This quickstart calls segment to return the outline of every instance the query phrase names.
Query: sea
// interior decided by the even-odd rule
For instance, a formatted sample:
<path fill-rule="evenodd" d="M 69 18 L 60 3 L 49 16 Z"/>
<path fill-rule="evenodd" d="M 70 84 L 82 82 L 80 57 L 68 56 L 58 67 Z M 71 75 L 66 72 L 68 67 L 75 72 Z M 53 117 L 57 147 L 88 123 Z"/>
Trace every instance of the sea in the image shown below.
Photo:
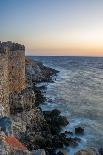
<path fill-rule="evenodd" d="M 62 115 L 66 116 L 70 123 L 70 124 L 62 130 L 67 130 L 75 132 L 74 131 L 75 127 L 76 127 L 80 126 L 84 128 L 84 135 L 79 136 L 81 139 L 81 141 L 77 147 L 75 147 L 71 148 L 67 147 L 63 150 L 65 155 L 72 155 L 77 151 L 80 149 L 90 147 L 100 148 L 103 147 L 103 58 L 101 57 L 86 57 L 58 56 L 34 56 L 36 57 L 31 57 L 35 60 L 41 61 L 45 65 L 53 68 L 61 72 L 58 73 L 58 74 L 54 83 L 50 83 L 47 85 L 47 89 L 46 93 L 47 101 L 43 104 L 41 106 L 43 110 L 47 110 L 58 109 L 61 111 L 61 115 Z"/>

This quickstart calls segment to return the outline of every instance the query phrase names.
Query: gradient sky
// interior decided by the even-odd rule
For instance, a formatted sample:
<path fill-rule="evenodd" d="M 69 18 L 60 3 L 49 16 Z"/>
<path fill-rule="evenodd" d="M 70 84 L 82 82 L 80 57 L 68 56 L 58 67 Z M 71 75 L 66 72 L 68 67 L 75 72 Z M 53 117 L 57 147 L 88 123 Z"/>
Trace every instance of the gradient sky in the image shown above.
<path fill-rule="evenodd" d="M 30 54 L 39 55 L 74 55 L 99 56 L 103 56 L 103 0 L 0 0 L 0 40 L 5 41 L 9 40 L 18 42 L 24 44 L 26 47 L 26 53 L 30 55 Z"/>

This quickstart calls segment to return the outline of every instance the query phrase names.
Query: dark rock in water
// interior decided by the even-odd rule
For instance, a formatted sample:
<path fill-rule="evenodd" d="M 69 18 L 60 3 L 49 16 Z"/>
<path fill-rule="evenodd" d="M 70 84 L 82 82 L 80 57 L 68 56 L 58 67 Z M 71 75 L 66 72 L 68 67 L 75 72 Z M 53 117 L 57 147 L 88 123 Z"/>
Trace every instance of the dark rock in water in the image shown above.
<path fill-rule="evenodd" d="M 44 111 L 44 116 L 46 120 L 48 125 L 49 125 L 51 132 L 53 135 L 60 133 L 60 132 L 62 128 L 63 127 L 67 125 L 69 123 L 66 117 L 60 115 L 60 111 L 56 109 L 55 110 L 49 111 Z"/>
<path fill-rule="evenodd" d="M 71 138 L 65 138 L 65 140 L 64 145 L 67 146 L 75 147 L 79 145 L 78 144 L 77 141 L 73 138 L 69 137 Z"/>
<path fill-rule="evenodd" d="M 65 131 L 65 134 L 73 135 L 73 132 L 69 131 Z"/>
<path fill-rule="evenodd" d="M 61 112 L 57 109 L 55 109 L 50 112 L 51 117 L 55 117 L 59 115 L 60 115 Z"/>
<path fill-rule="evenodd" d="M 46 101 L 46 97 L 44 97 L 44 96 L 39 88 L 34 85 L 33 86 L 33 90 L 35 94 L 35 106 L 37 106 L 45 101 Z"/>
<path fill-rule="evenodd" d="M 45 90 L 47 87 L 44 85 L 37 87 L 42 90 Z"/>
<path fill-rule="evenodd" d="M 59 126 L 63 127 L 69 124 L 69 122 L 65 116 L 60 116 L 56 119 L 58 120 L 56 121 Z"/>
<path fill-rule="evenodd" d="M 59 155 L 65 155 L 60 151 L 56 154 Z"/>
<path fill-rule="evenodd" d="M 80 127 L 76 127 L 78 128 L 75 128 L 75 134 L 84 134 L 84 128 Z"/>
<path fill-rule="evenodd" d="M 99 154 L 102 155 L 103 155 L 103 148 L 100 148 L 99 150 Z"/>

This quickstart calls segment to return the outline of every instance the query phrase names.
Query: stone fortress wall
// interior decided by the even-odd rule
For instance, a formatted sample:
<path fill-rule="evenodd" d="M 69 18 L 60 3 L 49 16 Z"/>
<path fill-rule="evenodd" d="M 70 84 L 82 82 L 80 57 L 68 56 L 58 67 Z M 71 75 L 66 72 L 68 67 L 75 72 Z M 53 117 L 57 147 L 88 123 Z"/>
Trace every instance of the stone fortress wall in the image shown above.
<path fill-rule="evenodd" d="M 6 54 L 4 53 L 0 53 L 0 106 L 1 104 L 0 109 L 0 110 L 4 107 L 4 111 L 7 113 L 9 113 L 9 88 L 8 73 L 8 58 Z M 2 105 L 3 107 L 1 107 Z"/>
<path fill-rule="evenodd" d="M 2 108 L 4 107 L 4 111 L 8 114 L 9 114 L 9 107 L 10 109 L 9 102 L 9 95 L 14 92 L 17 93 L 21 92 L 24 88 L 25 90 L 25 47 L 22 45 L 15 43 L 13 43 L 9 41 L 10 42 L 0 42 L 0 106 L 4 106 Z"/>
<path fill-rule="evenodd" d="M 9 74 L 8 72 L 9 84 L 9 89 L 10 93 L 15 92 L 19 92 L 24 89 L 25 89 L 25 51 L 23 50 L 17 50 L 15 51 L 9 51 L 8 56 L 8 68 Z"/>

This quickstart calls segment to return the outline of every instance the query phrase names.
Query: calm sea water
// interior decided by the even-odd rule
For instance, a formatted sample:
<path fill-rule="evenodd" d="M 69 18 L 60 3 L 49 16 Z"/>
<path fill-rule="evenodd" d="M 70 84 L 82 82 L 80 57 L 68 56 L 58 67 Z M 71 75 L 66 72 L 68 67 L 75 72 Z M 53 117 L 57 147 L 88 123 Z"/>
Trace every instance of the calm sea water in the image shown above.
<path fill-rule="evenodd" d="M 48 85 L 47 93 L 46 95 L 48 99 L 46 103 L 42 106 L 43 109 L 48 110 L 56 108 L 61 110 L 63 115 L 67 116 L 67 117 L 70 122 L 70 126 L 69 124 L 66 128 L 69 130 L 74 131 L 74 127 L 81 126 L 85 127 L 85 133 L 81 138 L 82 140 L 78 147 L 74 148 L 66 148 L 67 153 L 65 154 L 69 155 L 68 154 L 72 155 L 76 151 L 81 148 L 90 147 L 103 147 L 103 58 L 81 57 L 33 57 L 33 59 L 41 61 L 46 65 L 54 68 L 60 71 L 60 73 L 58 74 L 56 82 Z"/>

